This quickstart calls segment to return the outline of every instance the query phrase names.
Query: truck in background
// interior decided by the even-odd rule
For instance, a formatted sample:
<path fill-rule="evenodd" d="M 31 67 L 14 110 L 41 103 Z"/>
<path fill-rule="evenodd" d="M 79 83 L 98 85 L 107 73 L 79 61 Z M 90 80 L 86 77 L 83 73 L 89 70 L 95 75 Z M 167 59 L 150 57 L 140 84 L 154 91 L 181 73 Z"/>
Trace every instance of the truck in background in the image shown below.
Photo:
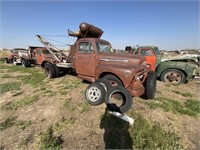
<path fill-rule="evenodd" d="M 21 64 L 21 60 L 19 56 L 19 53 L 22 52 L 27 53 L 27 49 L 21 48 L 13 48 L 15 49 L 10 49 L 8 53 L 7 52 L 7 56 L 4 57 L 4 62 L 7 63 L 13 63 L 14 65 Z"/>
<path fill-rule="evenodd" d="M 136 48 L 135 49 L 130 46 L 128 46 L 124 49 L 130 53 L 131 53 L 144 56 L 146 59 L 147 65 L 151 66 L 151 70 L 155 71 L 158 78 L 162 81 L 175 84 L 185 83 L 189 80 L 194 78 L 200 75 L 200 70 L 199 66 L 200 62 L 199 61 L 200 55 L 185 54 L 181 55 L 171 56 L 161 56 L 159 49 L 157 46 L 140 46 Z"/>

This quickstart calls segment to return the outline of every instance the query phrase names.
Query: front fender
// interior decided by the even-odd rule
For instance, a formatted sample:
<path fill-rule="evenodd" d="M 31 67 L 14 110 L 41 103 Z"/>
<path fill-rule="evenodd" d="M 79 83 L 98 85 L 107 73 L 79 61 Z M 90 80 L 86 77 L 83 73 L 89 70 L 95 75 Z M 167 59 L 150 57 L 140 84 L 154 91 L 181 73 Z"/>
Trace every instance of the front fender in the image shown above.
<path fill-rule="evenodd" d="M 164 71 L 168 69 L 176 69 L 180 70 L 185 73 L 185 74 L 188 78 L 192 78 L 194 74 L 194 70 L 196 69 L 196 65 L 195 64 L 190 62 L 174 61 L 165 61 L 167 62 L 163 62 L 158 65 L 156 69 L 157 78 L 158 77 L 160 77 L 163 71 Z"/>
<path fill-rule="evenodd" d="M 107 74 L 112 74 L 119 78 L 122 82 L 124 86 L 124 87 L 128 87 L 130 84 L 134 76 L 134 72 L 132 70 L 120 67 L 120 68 L 116 66 L 111 66 L 113 67 L 106 65 L 108 66 L 102 66 L 104 65 L 100 66 L 96 69 L 96 76 L 95 78 L 97 79 Z"/>

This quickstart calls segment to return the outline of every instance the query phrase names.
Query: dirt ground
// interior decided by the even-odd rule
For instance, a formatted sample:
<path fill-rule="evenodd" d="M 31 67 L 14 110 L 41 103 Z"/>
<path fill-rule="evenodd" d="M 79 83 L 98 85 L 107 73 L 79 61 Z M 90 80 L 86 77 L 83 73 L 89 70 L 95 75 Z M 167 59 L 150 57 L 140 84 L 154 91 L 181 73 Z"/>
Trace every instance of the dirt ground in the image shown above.
<path fill-rule="evenodd" d="M 2 93 L 0 99 L 0 122 L 2 122 L 8 118 L 14 117 L 19 121 L 28 121 L 32 122 L 23 129 L 16 125 L 16 124 L 2 130 L 0 130 L 0 149 L 37 149 L 39 144 L 38 140 L 42 132 L 49 128 L 54 128 L 54 135 L 61 136 L 63 149 L 102 149 L 106 148 L 105 134 L 106 128 L 102 124 L 106 106 L 103 104 L 99 106 L 91 106 L 86 102 L 84 94 L 86 88 L 88 84 L 71 75 L 67 75 L 54 79 L 44 79 L 44 85 L 40 85 L 33 87 L 30 85 L 22 83 L 19 90 L 13 90 Z M 150 102 L 155 100 L 146 100 L 136 97 L 133 100 L 133 106 L 126 114 L 131 117 L 131 112 L 135 112 L 142 115 L 148 122 L 157 122 L 162 125 L 163 129 L 177 134 L 180 138 L 180 144 L 186 149 L 200 149 L 200 121 L 199 114 L 195 117 L 189 116 L 187 115 L 174 113 L 170 111 L 165 111 L 161 108 L 151 109 L 146 103 L 146 101 Z M 183 104 L 187 101 L 188 97 L 182 93 L 190 93 L 190 98 L 200 101 L 199 96 L 200 87 L 199 86 L 199 80 L 193 80 L 186 84 L 180 85 L 179 86 L 171 85 L 158 81 L 157 84 L 157 88 L 156 97 L 164 97 L 173 99 Z M 14 73 L 9 71 L 8 69 L 1 69 L 1 84 L 4 84 L 14 82 L 18 82 L 20 76 L 30 76 L 30 74 L 18 71 Z M 4 110 L 4 106 L 18 101 L 25 98 L 36 96 L 37 100 L 30 104 L 24 105 L 15 109 Z M 42 68 L 34 68 L 36 71 L 43 72 Z M 68 123 L 63 123 L 62 120 L 68 120 Z M 11 66 L 10 64 L 6 66 Z"/>

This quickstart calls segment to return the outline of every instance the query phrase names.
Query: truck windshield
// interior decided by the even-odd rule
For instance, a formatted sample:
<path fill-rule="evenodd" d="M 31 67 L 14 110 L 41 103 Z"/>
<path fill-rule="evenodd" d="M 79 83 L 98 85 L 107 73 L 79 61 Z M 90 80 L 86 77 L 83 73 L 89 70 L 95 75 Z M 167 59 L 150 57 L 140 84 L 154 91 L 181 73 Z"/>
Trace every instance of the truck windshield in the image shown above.
<path fill-rule="evenodd" d="M 103 43 L 96 43 L 97 51 L 100 53 L 107 52 L 111 53 L 114 52 L 112 48 L 109 44 Z"/>

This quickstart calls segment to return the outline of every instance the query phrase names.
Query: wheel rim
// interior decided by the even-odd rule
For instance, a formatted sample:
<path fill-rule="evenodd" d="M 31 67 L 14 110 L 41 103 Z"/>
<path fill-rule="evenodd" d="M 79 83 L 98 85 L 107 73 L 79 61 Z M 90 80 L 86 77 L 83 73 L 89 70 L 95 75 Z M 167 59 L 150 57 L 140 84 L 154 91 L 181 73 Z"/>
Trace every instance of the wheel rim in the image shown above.
<path fill-rule="evenodd" d="M 182 78 L 180 74 L 175 72 L 169 72 L 165 74 L 164 78 L 166 82 L 175 83 L 179 83 L 180 82 Z"/>
<path fill-rule="evenodd" d="M 97 87 L 93 86 L 92 87 L 91 86 L 89 90 L 88 88 L 87 96 L 89 100 L 89 101 L 94 102 L 98 101 L 98 100 L 101 96 L 101 92 Z"/>
<path fill-rule="evenodd" d="M 110 94 L 109 99 L 109 103 L 113 103 L 116 104 L 117 107 L 121 107 L 125 105 L 126 101 L 126 96 L 124 95 L 125 94 L 118 90 L 116 91 L 114 91 Z"/>

